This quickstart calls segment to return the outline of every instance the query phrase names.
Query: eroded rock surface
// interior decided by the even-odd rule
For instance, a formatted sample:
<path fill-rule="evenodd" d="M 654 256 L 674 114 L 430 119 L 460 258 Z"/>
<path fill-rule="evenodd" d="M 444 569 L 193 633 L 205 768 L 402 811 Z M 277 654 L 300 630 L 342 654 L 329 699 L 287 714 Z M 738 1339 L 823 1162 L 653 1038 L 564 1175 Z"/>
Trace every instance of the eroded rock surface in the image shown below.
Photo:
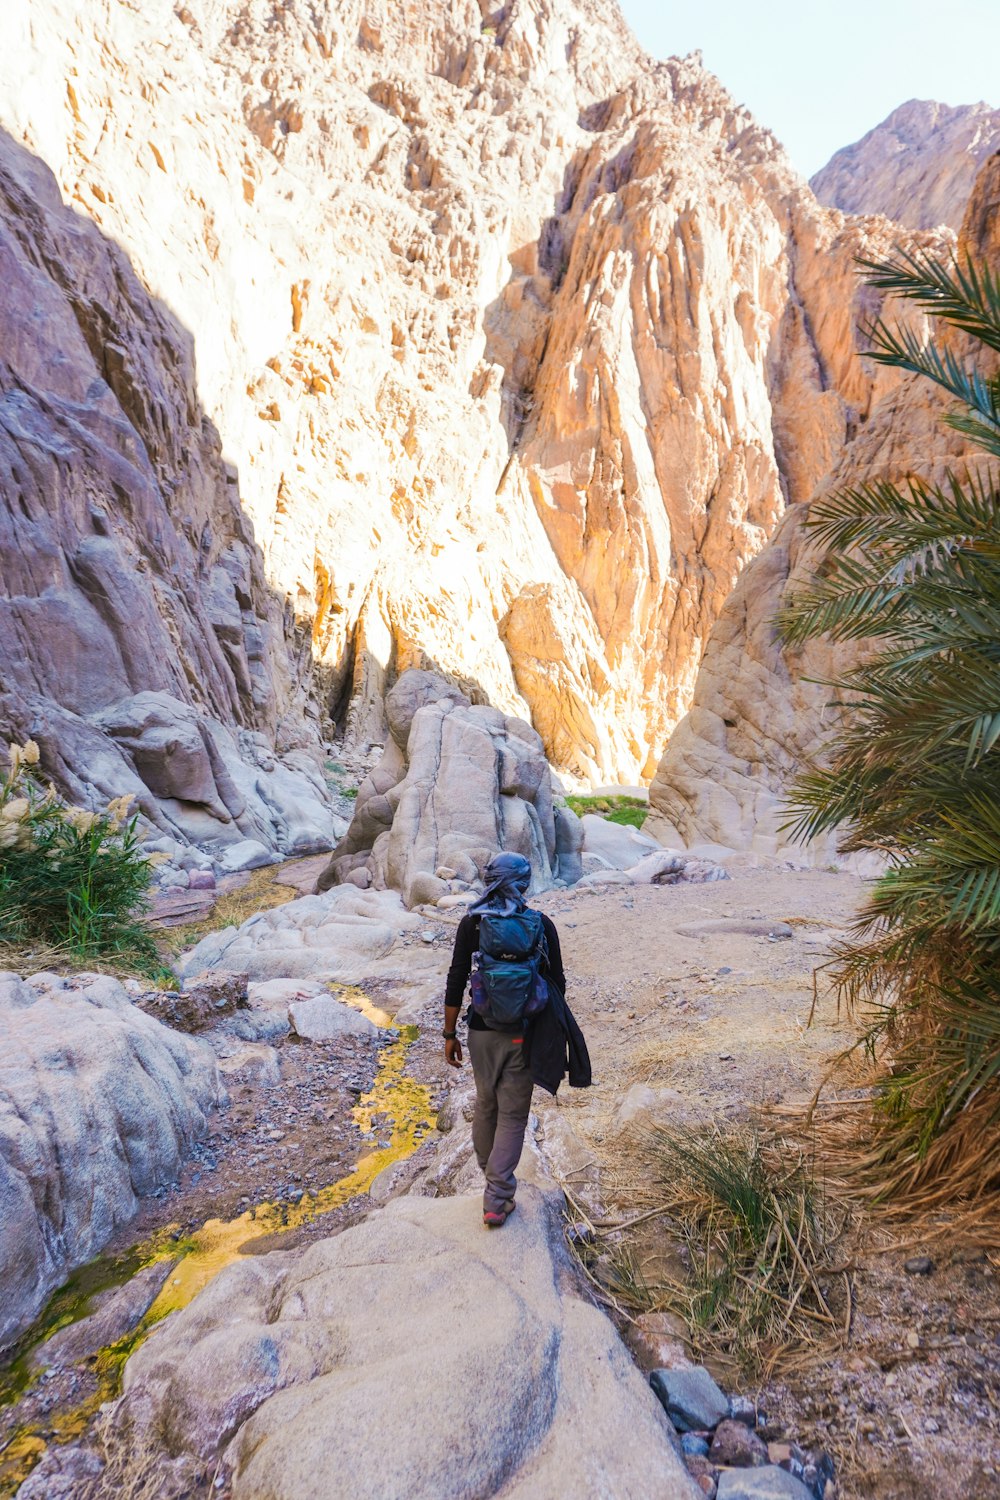
<path fill-rule="evenodd" d="M 872 300 L 856 288 L 854 256 L 886 249 L 899 231 L 821 209 L 773 140 L 692 56 L 657 64 L 638 49 L 612 0 L 530 0 L 492 12 L 468 1 L 251 4 L 214 0 L 134 5 L 48 0 L 0 16 L 0 123 L 32 153 L 0 208 L 12 249 L 3 314 L 13 372 L 4 386 L 14 451 L 3 554 L 24 662 L 10 686 L 3 716 L 20 731 L 37 708 L 52 724 L 44 755 L 65 779 L 128 790 L 125 741 L 85 717 L 154 691 L 277 744 L 285 763 L 304 732 L 299 645 L 318 662 L 323 699 L 356 739 L 382 742 L 384 689 L 409 665 L 447 672 L 468 698 L 532 722 L 556 766 L 600 783 L 648 776 L 689 700 L 707 636 L 743 566 L 762 549 L 788 501 L 807 499 L 893 376 L 857 361 L 856 321 Z M 180 825 L 235 814 L 214 764 Z M 276 601 L 269 602 L 241 507 L 255 529 Z M 39 308 L 39 343 L 25 324 L 26 307 Z M 69 643 L 60 662 L 50 658 L 56 630 Z"/>
<path fill-rule="evenodd" d="M 0 975 L 0 1027 L 4 1038 L 0 1065 L 0 1347 L 9 1343 L 40 1311 L 49 1293 L 74 1269 L 90 1259 L 136 1211 L 138 1197 L 176 1178 L 184 1155 L 205 1129 L 207 1113 L 221 1100 L 215 1058 L 207 1047 L 150 1018 L 131 1004 L 121 984 L 106 976 L 83 976 L 73 980 L 38 974 L 29 983 L 7 973 Z"/>
<path fill-rule="evenodd" d="M 645 1500 L 691 1500 L 698 1494 L 685 1474 L 658 1404 L 606 1317 L 578 1292 L 562 1241 L 561 1197 L 523 1185 L 517 1212 L 502 1234 L 483 1233 L 477 1197 L 397 1199 L 365 1222 L 305 1250 L 245 1259 L 225 1269 L 193 1303 L 152 1335 L 126 1366 L 123 1399 L 107 1420 L 107 1434 L 156 1470 L 164 1494 L 184 1494 L 194 1475 L 214 1475 L 220 1458 L 231 1475 L 234 1500 L 267 1494 L 277 1500 L 317 1500 L 341 1486 L 389 1500 L 464 1500 L 501 1494 L 525 1500 L 606 1494 Z"/>
<path fill-rule="evenodd" d="M 1000 111 L 982 102 L 958 107 L 916 98 L 900 106 L 860 140 L 839 150 L 809 182 L 820 201 L 852 214 L 882 214 L 913 229 L 929 229 L 944 223 L 958 231 L 976 176 L 987 156 L 1000 149 Z"/>
<path fill-rule="evenodd" d="M 797 506 L 786 515 L 768 548 L 744 571 L 709 640 L 690 711 L 672 737 L 650 789 L 650 815 L 645 828 L 666 844 L 712 842 L 769 856 L 785 851 L 802 858 L 803 850 L 788 848 L 785 794 L 798 772 L 821 757 L 837 722 L 828 684 L 856 665 L 864 645 L 816 640 L 794 650 L 781 643 L 775 621 L 783 601 L 812 579 L 817 561 L 805 529 L 807 506 Z M 949 467 L 960 472 L 964 450 L 961 438 L 941 423 L 947 407 L 929 382 L 910 376 L 876 403 L 818 492 L 884 478 L 903 483 L 910 474 L 941 481 Z M 993 155 L 982 167 L 966 211 L 958 246 L 994 264 L 1000 247 L 1000 155 Z M 823 865 L 836 855 L 833 835 L 815 841 L 809 856 Z M 931 252 L 951 254 L 951 243 L 928 236 L 922 242 Z M 905 310 L 893 308 L 893 316 L 905 321 Z"/>
<path fill-rule="evenodd" d="M 322 892 L 338 881 L 400 891 L 408 907 L 471 891 L 488 859 L 501 848 L 529 858 L 534 872 L 533 889 L 545 889 L 557 878 L 579 878 L 581 837 L 578 820 L 566 807 L 554 807 L 550 771 L 539 735 L 525 722 L 469 700 L 433 674 L 412 670 L 402 675 L 385 700 L 391 739 L 385 755 L 359 789 L 355 818 L 317 885 Z"/>

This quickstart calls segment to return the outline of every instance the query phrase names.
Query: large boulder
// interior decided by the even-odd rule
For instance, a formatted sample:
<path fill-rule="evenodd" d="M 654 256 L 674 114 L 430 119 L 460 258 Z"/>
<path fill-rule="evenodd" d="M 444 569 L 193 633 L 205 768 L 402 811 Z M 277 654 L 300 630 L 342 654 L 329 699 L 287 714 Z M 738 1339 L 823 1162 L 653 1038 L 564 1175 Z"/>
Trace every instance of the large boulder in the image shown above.
<path fill-rule="evenodd" d="M 475 883 L 486 860 L 499 849 L 513 850 L 531 860 L 534 890 L 546 889 L 557 878 L 574 878 L 579 869 L 579 841 L 569 809 L 560 809 L 557 823 L 552 794 L 550 771 L 539 736 L 527 723 L 487 706 L 473 705 L 447 681 L 424 671 L 407 670 L 386 697 L 386 710 L 392 738 L 382 759 L 359 789 L 355 817 L 318 883 L 320 892 L 365 870 L 372 886 L 400 890 L 407 906 L 442 899 Z"/>
<path fill-rule="evenodd" d="M 517 1213 L 501 1234 L 483 1234 L 477 1198 L 399 1197 L 363 1223 L 302 1250 L 243 1259 L 229 1266 L 184 1310 L 156 1330 L 125 1366 L 123 1398 L 105 1421 L 104 1442 L 157 1474 L 159 1495 L 187 1495 L 199 1477 L 231 1472 L 233 1500 L 318 1500 L 335 1492 L 393 1500 L 553 1500 L 568 1494 L 691 1500 L 697 1495 L 676 1453 L 669 1424 L 605 1315 L 578 1291 L 562 1240 L 561 1198 L 522 1184 Z"/>
<path fill-rule="evenodd" d="M 131 1004 L 123 987 L 109 976 L 85 975 L 71 981 L 44 974 L 27 983 L 11 973 L 0 974 L 0 1028 L 4 1037 L 0 1068 L 0 1348 L 8 1344 L 39 1313 L 51 1291 L 73 1270 L 97 1254 L 115 1231 L 135 1214 L 140 1196 L 176 1179 L 183 1157 L 205 1129 L 207 1113 L 221 1100 L 215 1058 L 207 1046 L 160 1023 Z"/>

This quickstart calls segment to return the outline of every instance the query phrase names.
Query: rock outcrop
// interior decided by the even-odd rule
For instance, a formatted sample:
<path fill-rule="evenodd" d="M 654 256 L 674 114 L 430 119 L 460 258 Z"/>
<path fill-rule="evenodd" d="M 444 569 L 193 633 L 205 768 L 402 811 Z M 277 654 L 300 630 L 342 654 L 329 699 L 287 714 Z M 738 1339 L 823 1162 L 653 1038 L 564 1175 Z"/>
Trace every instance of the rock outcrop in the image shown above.
<path fill-rule="evenodd" d="M 837 151 L 828 163 L 809 182 L 820 202 L 852 214 L 882 214 L 912 229 L 930 229 L 943 224 L 958 231 L 978 172 L 987 156 L 1000 149 L 1000 110 L 981 103 L 953 107 L 933 101 L 913 99 L 900 106 L 860 140 Z"/>
<path fill-rule="evenodd" d="M 785 596 L 809 580 L 815 564 L 804 526 L 808 507 L 796 507 L 786 516 L 769 546 L 744 572 L 709 640 L 690 711 L 673 736 L 650 789 L 650 815 L 645 826 L 665 843 L 714 842 L 773 856 L 786 844 L 784 794 L 797 773 L 821 755 L 838 720 L 826 685 L 858 661 L 859 646 L 815 640 L 793 651 L 780 642 L 774 620 Z M 899 482 L 912 473 L 939 480 L 949 466 L 961 468 L 962 439 L 941 424 L 946 407 L 929 382 L 911 376 L 881 400 L 842 455 L 822 493 L 831 488 L 885 477 Z M 1000 233 L 1000 154 L 983 165 L 967 209 L 959 244 L 995 263 Z M 824 863 L 836 853 L 832 835 L 816 842 L 811 856 Z M 947 238 L 936 247 L 946 253 L 953 247 Z"/>
<path fill-rule="evenodd" d="M 469 892 L 489 858 L 501 848 L 522 854 L 533 864 L 533 890 L 546 889 L 556 878 L 571 882 L 579 877 L 582 834 L 577 818 L 565 806 L 554 806 L 550 770 L 539 735 L 526 723 L 487 706 L 476 706 L 434 674 L 413 670 L 405 672 L 386 697 L 386 713 L 391 739 L 383 758 L 360 786 L 354 819 L 317 884 L 320 892 L 343 880 L 367 888 L 400 890 L 407 907 Z"/>
<path fill-rule="evenodd" d="M 0 551 L 26 660 L 9 679 L 2 717 L 39 739 L 31 704 L 53 724 L 44 755 L 66 780 L 126 790 L 120 742 L 89 718 L 145 692 L 169 695 L 214 721 L 292 751 L 303 742 L 299 642 L 309 640 L 324 704 L 357 740 L 383 741 L 385 690 L 408 665 L 445 672 L 470 701 L 531 721 L 556 766 L 599 783 L 648 777 L 689 700 L 707 636 L 743 566 L 762 549 L 788 501 L 806 500 L 893 377 L 857 362 L 854 256 L 889 244 L 889 225 L 859 227 L 818 206 L 777 145 L 692 57 L 656 64 L 638 49 L 612 0 L 526 0 L 494 11 L 471 0 L 240 5 L 231 0 L 131 5 L 47 0 L 0 16 L 0 123 L 35 155 L 18 159 L 40 191 L 14 190 L 0 206 L 25 296 L 6 309 L 19 359 L 6 399 L 15 414 L 34 400 L 35 446 L 23 437 Z M 183 827 L 230 808 L 218 774 L 186 812 Z M 45 368 L 32 364 L 25 306 L 40 306 Z M 71 668 L 50 659 L 56 619 L 64 622 Z M 55 487 L 60 524 L 40 520 L 41 494 Z M 51 166 L 70 213 L 59 205 L 39 159 Z M 269 599 L 247 525 L 263 549 Z"/>
<path fill-rule="evenodd" d="M 688 1479 L 663 1412 L 605 1316 L 578 1292 L 562 1239 L 561 1196 L 522 1185 L 516 1214 L 502 1234 L 483 1234 L 477 1198 L 398 1198 L 363 1223 L 301 1251 L 246 1258 L 227 1268 L 187 1307 L 154 1332 L 126 1365 L 123 1398 L 106 1419 L 107 1439 L 132 1451 L 138 1471 L 156 1472 L 160 1495 L 186 1495 L 199 1475 L 228 1474 L 234 1500 L 267 1494 L 277 1500 L 317 1500 L 335 1491 L 377 1495 L 382 1500 L 465 1500 L 502 1494 L 513 1500 L 551 1500 L 569 1494 L 692 1500 L 700 1493 Z"/>
<path fill-rule="evenodd" d="M 108 977 L 92 975 L 70 980 L 42 974 L 28 982 L 6 972 L 0 975 L 0 1019 L 4 1040 L 0 1064 L 0 1348 L 7 1346 L 40 1311 L 50 1293 L 73 1270 L 97 1254 L 115 1231 L 135 1214 L 138 1197 L 176 1179 L 184 1154 L 205 1129 L 206 1115 L 221 1099 L 214 1056 L 208 1047 L 163 1025 L 132 1005 L 120 983 Z"/>

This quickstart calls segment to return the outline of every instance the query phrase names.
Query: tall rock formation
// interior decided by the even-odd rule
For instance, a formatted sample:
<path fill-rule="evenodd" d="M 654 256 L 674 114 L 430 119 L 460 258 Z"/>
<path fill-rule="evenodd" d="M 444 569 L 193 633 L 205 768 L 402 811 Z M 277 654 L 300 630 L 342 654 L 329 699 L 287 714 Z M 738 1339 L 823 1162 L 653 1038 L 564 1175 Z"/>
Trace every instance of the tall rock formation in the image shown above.
<path fill-rule="evenodd" d="M 900 106 L 860 140 L 839 150 L 810 181 L 816 196 L 823 203 L 853 214 L 882 214 L 912 229 L 930 229 L 944 224 L 958 231 L 978 170 L 987 157 L 1000 148 L 1000 110 L 982 102 L 954 107 L 933 101 L 913 99 Z"/>
<path fill-rule="evenodd" d="M 53 171 L 78 232 L 53 242 L 36 271 L 61 287 L 47 342 L 78 347 L 88 316 L 94 369 L 66 399 L 116 405 L 153 468 L 158 498 L 132 510 L 139 480 L 112 482 L 118 462 L 91 447 L 87 482 L 73 458 L 74 529 L 38 544 L 66 599 L 67 656 L 78 664 L 106 654 L 89 611 L 93 599 L 154 644 L 121 685 L 52 667 L 52 626 L 30 672 L 10 678 L 8 718 L 25 695 L 83 718 L 144 687 L 279 740 L 296 717 L 297 630 L 308 634 L 324 705 L 358 738 L 384 739 L 384 691 L 408 665 L 446 673 L 471 700 L 532 721 L 554 763 L 582 779 L 631 781 L 652 773 L 666 738 L 688 705 L 707 636 L 744 565 L 760 551 L 788 503 L 806 499 L 894 379 L 857 361 L 856 320 L 872 301 L 855 286 L 853 257 L 886 248 L 897 232 L 881 221 L 859 225 L 820 207 L 775 143 L 692 57 L 658 64 L 641 54 L 612 0 L 251 0 L 143 0 L 38 0 L 6 7 L 0 17 L 0 126 Z M 12 487 L 1 568 L 20 615 L 37 614 L 50 583 L 39 560 L 29 578 L 15 556 L 28 533 Z M 126 530 L 148 568 L 92 582 L 104 526 Z M 132 306 L 87 292 L 98 243 L 133 287 Z M 97 737 L 69 754 L 66 775 L 89 778 L 115 728 L 87 720 Z M 9 236 L 32 245 L 35 212 L 16 199 L 4 207 Z M 160 764 L 151 793 L 174 804 L 186 797 Z M 253 562 L 236 497 L 263 551 L 264 573 Z M 226 806 L 226 788 L 203 777 L 212 808 Z M 138 734 L 163 745 L 162 725 L 142 721 Z M 43 409 L 44 443 L 56 444 L 57 420 Z"/>
<path fill-rule="evenodd" d="M 817 640 L 793 650 L 780 643 L 774 622 L 785 595 L 807 580 L 814 564 L 804 525 L 808 506 L 797 506 L 787 514 L 769 546 L 745 571 L 712 632 L 689 712 L 672 737 L 650 789 L 650 831 L 667 842 L 717 842 L 773 855 L 783 843 L 784 795 L 798 771 L 821 755 L 837 722 L 827 683 L 857 661 L 860 647 Z M 947 405 L 928 381 L 908 376 L 876 405 L 818 492 L 884 477 L 899 481 L 913 474 L 939 480 L 947 467 L 960 467 L 963 440 L 940 423 Z M 959 246 L 995 265 L 1000 250 L 1000 152 L 983 165 L 966 212 Z M 814 858 L 829 859 L 836 846 L 832 835 L 813 846 Z M 944 253 L 955 248 L 949 236 L 937 247 Z M 907 309 L 893 307 L 892 316 L 903 322 Z"/>

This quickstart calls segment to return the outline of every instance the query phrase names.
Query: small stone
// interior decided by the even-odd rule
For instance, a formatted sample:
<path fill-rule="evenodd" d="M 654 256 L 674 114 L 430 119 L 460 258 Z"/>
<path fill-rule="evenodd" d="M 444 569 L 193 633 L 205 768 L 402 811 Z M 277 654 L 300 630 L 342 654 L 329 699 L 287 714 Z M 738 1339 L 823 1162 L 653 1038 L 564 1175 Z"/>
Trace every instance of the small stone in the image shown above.
<path fill-rule="evenodd" d="M 923 1423 L 923 1427 L 924 1431 L 930 1434 L 935 1434 L 940 1431 L 940 1427 L 937 1421 L 932 1418 L 926 1418 Z"/>
<path fill-rule="evenodd" d="M 717 1492 L 718 1500 L 814 1500 L 811 1490 L 801 1481 L 784 1469 L 771 1465 L 757 1468 L 722 1470 L 719 1475 Z"/>
<path fill-rule="evenodd" d="M 210 870 L 195 869 L 189 872 L 189 888 L 196 890 L 214 890 L 216 886 L 216 879 L 214 873 Z"/>
<path fill-rule="evenodd" d="M 650 1383 L 674 1425 L 681 1432 L 713 1428 L 728 1416 L 729 1402 L 707 1370 L 699 1366 L 686 1369 L 658 1369 L 651 1374 Z"/>
<path fill-rule="evenodd" d="M 906 1340 L 907 1346 L 911 1349 L 916 1349 L 920 1347 L 920 1339 L 919 1335 L 916 1331 L 911 1329 L 906 1336 Z"/>
<path fill-rule="evenodd" d="M 749 1427 L 742 1422 L 728 1418 L 718 1424 L 712 1441 L 709 1456 L 713 1463 L 730 1467 L 746 1468 L 764 1466 L 768 1461 L 768 1448 L 761 1438 Z"/>
<path fill-rule="evenodd" d="M 681 1450 L 686 1455 L 708 1457 L 709 1453 L 709 1441 L 699 1433 L 687 1432 L 681 1435 Z"/>
<path fill-rule="evenodd" d="M 904 1271 L 911 1275 L 930 1275 L 934 1269 L 934 1261 L 928 1256 L 915 1256 L 906 1260 L 904 1264 Z"/>

